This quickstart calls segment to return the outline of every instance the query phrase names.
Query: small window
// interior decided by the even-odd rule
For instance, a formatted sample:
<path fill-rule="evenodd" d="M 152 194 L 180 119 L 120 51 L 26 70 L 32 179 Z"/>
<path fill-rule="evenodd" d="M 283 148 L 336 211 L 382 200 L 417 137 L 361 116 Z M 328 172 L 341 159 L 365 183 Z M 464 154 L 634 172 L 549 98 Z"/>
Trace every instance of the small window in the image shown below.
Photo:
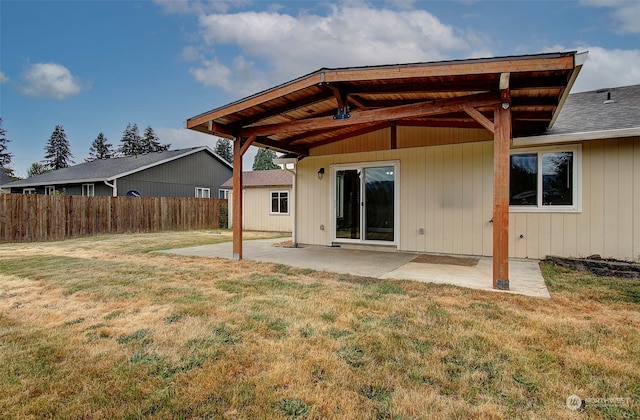
<path fill-rule="evenodd" d="M 271 191 L 271 209 L 270 214 L 287 214 L 289 213 L 288 209 L 289 191 Z"/>
<path fill-rule="evenodd" d="M 523 211 L 579 211 L 579 187 L 578 182 L 579 170 L 579 147 L 551 149 L 512 153 L 510 157 L 510 205 L 512 209 Z"/>
<path fill-rule="evenodd" d="M 55 191 L 55 186 L 45 186 L 45 195 L 54 195 L 56 190 Z"/>
<path fill-rule="evenodd" d="M 195 197 L 200 198 L 210 198 L 210 189 L 208 188 L 196 187 L 195 190 Z"/>
<path fill-rule="evenodd" d="M 36 192 L 35 188 L 24 188 L 23 190 L 23 194 L 32 195 L 32 194 L 36 194 Z"/>
<path fill-rule="evenodd" d="M 228 194 L 229 190 L 225 189 L 219 189 L 219 191 L 218 198 L 223 199 L 228 199 Z"/>
<path fill-rule="evenodd" d="M 94 184 L 83 184 L 82 187 L 82 195 L 85 196 L 95 196 L 95 189 Z"/>

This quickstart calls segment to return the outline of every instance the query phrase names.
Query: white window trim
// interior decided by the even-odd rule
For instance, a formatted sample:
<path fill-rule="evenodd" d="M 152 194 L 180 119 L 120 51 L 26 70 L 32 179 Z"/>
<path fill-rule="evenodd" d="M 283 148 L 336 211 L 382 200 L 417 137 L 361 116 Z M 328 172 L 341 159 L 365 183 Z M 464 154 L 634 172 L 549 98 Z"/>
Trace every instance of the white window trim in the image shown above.
<path fill-rule="evenodd" d="M 195 196 L 196 198 L 209 198 L 211 197 L 210 192 L 210 188 L 202 187 L 195 187 Z M 204 195 L 201 197 L 198 194 L 199 191 L 202 191 L 203 193 L 206 191 L 208 196 L 204 197 Z"/>
<path fill-rule="evenodd" d="M 229 190 L 227 189 L 219 189 L 218 194 L 218 198 L 223 199 L 228 199 L 229 195 Z"/>
<path fill-rule="evenodd" d="M 82 195 L 85 196 L 95 196 L 95 184 L 91 183 L 92 184 L 82 184 Z M 91 194 L 85 194 L 85 187 L 87 189 L 87 193 L 89 192 L 89 188 L 91 190 Z"/>
<path fill-rule="evenodd" d="M 56 191 L 55 186 L 45 186 L 44 193 L 46 195 L 54 195 L 55 191 Z"/>
<path fill-rule="evenodd" d="M 332 242 L 337 243 L 351 243 L 390 246 L 394 246 L 398 249 L 400 248 L 401 234 L 400 229 L 401 223 L 400 202 L 401 171 L 400 170 L 400 160 L 390 160 L 386 161 L 358 162 L 330 165 L 330 180 L 331 184 L 330 189 L 330 207 L 329 211 L 330 217 L 330 233 Z M 394 213 L 395 217 L 394 226 L 394 242 L 357 239 L 353 239 L 337 238 L 335 229 L 336 211 L 336 181 L 337 171 L 345 169 L 363 169 L 371 167 L 382 167 L 385 166 L 393 166 L 395 174 L 394 203 Z"/>
<path fill-rule="evenodd" d="M 32 194 L 36 194 L 36 189 L 34 188 L 23 188 L 23 194 L 32 195 Z"/>
<path fill-rule="evenodd" d="M 270 190 L 269 195 L 269 205 L 270 215 L 289 215 L 290 201 L 290 195 L 291 195 L 289 190 Z M 272 210 L 272 204 L 273 196 L 272 198 L 273 193 L 278 193 L 278 207 L 280 207 L 280 194 L 282 193 L 286 193 L 287 195 L 287 212 L 280 212 L 282 211 L 274 212 Z"/>
<path fill-rule="evenodd" d="M 554 152 L 573 152 L 574 159 L 573 164 L 573 178 L 574 182 L 573 197 L 573 205 L 569 206 L 561 205 L 550 205 L 544 206 L 540 204 L 540 194 L 542 194 L 542 177 L 539 175 L 537 180 L 538 186 L 538 205 L 534 206 L 525 206 L 509 205 L 509 211 L 515 213 L 580 213 L 582 209 L 582 149 L 581 144 L 570 144 L 566 145 L 547 147 L 524 148 L 512 149 L 510 155 L 537 153 L 539 157 L 538 160 L 538 174 L 541 174 L 542 160 L 540 154 Z"/>

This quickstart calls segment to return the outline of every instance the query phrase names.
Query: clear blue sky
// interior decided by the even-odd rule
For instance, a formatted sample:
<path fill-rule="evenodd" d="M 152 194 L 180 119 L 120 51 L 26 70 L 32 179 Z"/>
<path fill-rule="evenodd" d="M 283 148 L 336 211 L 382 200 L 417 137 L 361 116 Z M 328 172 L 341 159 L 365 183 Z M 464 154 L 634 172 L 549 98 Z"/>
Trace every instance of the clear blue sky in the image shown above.
<path fill-rule="evenodd" d="M 640 83 L 640 1 L 448 1 L 348 1 L 304 2 L 234 1 L 12 1 L 0 0 L 0 111 L 16 174 L 24 177 L 30 164 L 43 159 L 45 144 L 57 123 L 64 126 L 76 164 L 84 161 L 92 141 L 102 131 L 116 148 L 128 122 L 137 123 L 141 131 L 150 124 L 164 143 L 172 143 L 173 149 L 215 143 L 215 138 L 183 129 L 186 118 L 324 67 L 388 64 L 573 50 L 591 52 L 573 92 Z"/>

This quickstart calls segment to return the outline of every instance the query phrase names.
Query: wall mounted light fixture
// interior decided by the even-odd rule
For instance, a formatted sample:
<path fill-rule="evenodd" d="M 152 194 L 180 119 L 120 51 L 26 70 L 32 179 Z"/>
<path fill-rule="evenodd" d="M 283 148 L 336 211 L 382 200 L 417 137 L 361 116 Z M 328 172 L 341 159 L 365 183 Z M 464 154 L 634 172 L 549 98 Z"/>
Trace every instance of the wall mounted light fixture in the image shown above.
<path fill-rule="evenodd" d="M 322 180 L 325 172 L 325 168 L 323 167 L 321 167 L 318 171 L 317 173 L 319 181 L 320 180 Z"/>

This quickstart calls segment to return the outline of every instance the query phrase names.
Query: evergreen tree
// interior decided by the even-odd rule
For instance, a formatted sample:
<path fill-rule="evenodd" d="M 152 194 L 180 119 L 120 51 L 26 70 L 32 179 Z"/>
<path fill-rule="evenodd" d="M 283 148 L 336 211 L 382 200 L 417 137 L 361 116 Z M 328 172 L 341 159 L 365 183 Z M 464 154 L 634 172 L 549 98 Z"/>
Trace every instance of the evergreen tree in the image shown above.
<path fill-rule="evenodd" d="M 214 152 L 228 162 L 231 163 L 233 162 L 233 151 L 231 143 L 228 139 L 221 138 L 217 140 Z"/>
<path fill-rule="evenodd" d="M 134 156 L 143 153 L 142 139 L 140 136 L 137 124 L 132 125 L 129 123 L 126 128 L 121 139 L 121 145 L 119 151 L 122 155 L 127 156 Z"/>
<path fill-rule="evenodd" d="M 44 163 L 48 169 L 55 170 L 68 167 L 70 163 L 74 163 L 71 159 L 73 156 L 70 149 L 70 145 L 66 137 L 63 127 L 57 124 L 52 134 L 45 147 L 45 159 Z"/>
<path fill-rule="evenodd" d="M 142 153 L 149 153 L 154 152 L 165 151 L 169 149 L 171 145 L 169 144 L 161 145 L 159 137 L 155 133 L 151 126 L 147 126 L 147 128 L 145 129 L 141 144 Z"/>
<path fill-rule="evenodd" d="M 33 162 L 35 163 L 32 163 L 27 172 L 27 177 L 31 177 L 52 171 L 45 164 L 37 162 Z"/>
<path fill-rule="evenodd" d="M 6 132 L 2 127 L 2 119 L 0 116 L 0 169 L 4 171 L 8 176 L 14 176 L 13 170 L 9 168 L 10 164 L 11 164 L 12 154 L 8 152 L 8 144 L 11 140 L 5 138 Z"/>
<path fill-rule="evenodd" d="M 114 152 L 112 144 L 108 143 L 106 138 L 101 131 L 96 138 L 92 143 L 89 150 L 89 157 L 85 159 L 86 162 L 90 162 L 96 160 L 105 159 L 109 159 L 114 156 Z"/>
<path fill-rule="evenodd" d="M 256 171 L 261 170 L 279 169 L 280 167 L 273 163 L 273 161 L 276 157 L 276 153 L 273 151 L 261 148 L 260 148 L 255 156 L 252 169 Z"/>

